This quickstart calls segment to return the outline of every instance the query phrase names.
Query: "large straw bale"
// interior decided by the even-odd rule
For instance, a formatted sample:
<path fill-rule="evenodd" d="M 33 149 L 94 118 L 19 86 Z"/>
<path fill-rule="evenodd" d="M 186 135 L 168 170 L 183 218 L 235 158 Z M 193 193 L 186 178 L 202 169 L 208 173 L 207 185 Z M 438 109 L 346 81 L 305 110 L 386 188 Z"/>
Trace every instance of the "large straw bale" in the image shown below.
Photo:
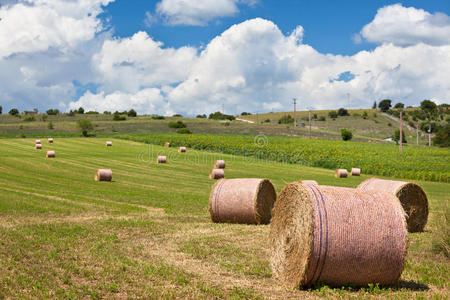
<path fill-rule="evenodd" d="M 313 180 L 302 180 L 301 182 L 305 185 L 319 185 L 317 181 Z"/>
<path fill-rule="evenodd" d="M 212 169 L 210 172 L 210 176 L 209 174 L 210 179 L 220 179 L 224 178 L 224 170 L 222 169 Z"/>
<path fill-rule="evenodd" d="M 276 199 L 276 193 L 272 184 L 269 179 L 247 178 L 241 178 L 239 179 L 222 179 L 215 183 L 210 194 L 209 205 L 209 209 L 212 221 L 218 223 L 264 224 L 269 224 L 271 217 L 271 210 Z"/>
<path fill-rule="evenodd" d="M 320 282 L 332 286 L 352 285 L 364 286 L 370 283 L 378 283 L 383 286 L 397 283 L 404 267 L 407 248 L 407 233 L 404 213 L 399 203 L 391 193 L 377 191 L 363 192 L 357 189 L 311 185 L 306 185 L 299 181 L 286 185 L 279 195 L 273 209 L 269 235 L 272 275 L 285 286 L 291 288 L 308 287 Z"/>
<path fill-rule="evenodd" d="M 157 161 L 158 164 L 162 163 L 166 163 L 167 161 L 167 160 L 166 156 L 158 156 Z"/>
<path fill-rule="evenodd" d="M 53 143 L 54 142 L 53 138 L 48 138 L 48 143 Z"/>
<path fill-rule="evenodd" d="M 55 151 L 51 150 L 50 150 L 46 152 L 46 157 L 49 158 L 54 158 L 55 156 Z"/>
<path fill-rule="evenodd" d="M 41 140 L 37 139 L 36 141 L 35 139 L 35 144 L 41 144 Z"/>
<path fill-rule="evenodd" d="M 106 146 L 108 147 L 112 146 L 112 141 L 106 141 Z"/>
<path fill-rule="evenodd" d="M 165 142 L 164 147 L 170 147 L 171 146 L 170 142 Z"/>
<path fill-rule="evenodd" d="M 35 144 L 35 149 L 39 149 L 38 150 L 42 149 L 42 144 Z"/>
<path fill-rule="evenodd" d="M 360 176 L 361 174 L 361 169 L 359 168 L 352 168 L 351 171 L 351 175 L 354 176 Z"/>
<path fill-rule="evenodd" d="M 348 177 L 348 171 L 345 169 L 336 169 L 335 172 L 335 177 L 338 178 L 344 178 Z"/>
<path fill-rule="evenodd" d="M 112 170 L 110 169 L 97 169 L 94 177 L 95 181 L 111 181 L 112 179 Z"/>
<path fill-rule="evenodd" d="M 178 152 L 183 153 L 187 152 L 186 151 L 186 147 L 179 147 Z"/>
<path fill-rule="evenodd" d="M 428 202 L 426 194 L 420 186 L 414 183 L 400 181 L 386 180 L 375 178 L 370 178 L 361 183 L 357 188 L 364 191 L 369 191 L 373 190 L 380 191 L 385 191 L 395 195 L 400 202 L 406 214 L 408 231 L 411 232 L 419 232 L 423 231 L 427 221 L 429 211 L 428 208 Z"/>
<path fill-rule="evenodd" d="M 226 165 L 224 160 L 216 160 L 214 163 L 214 168 L 220 169 L 224 169 Z"/>

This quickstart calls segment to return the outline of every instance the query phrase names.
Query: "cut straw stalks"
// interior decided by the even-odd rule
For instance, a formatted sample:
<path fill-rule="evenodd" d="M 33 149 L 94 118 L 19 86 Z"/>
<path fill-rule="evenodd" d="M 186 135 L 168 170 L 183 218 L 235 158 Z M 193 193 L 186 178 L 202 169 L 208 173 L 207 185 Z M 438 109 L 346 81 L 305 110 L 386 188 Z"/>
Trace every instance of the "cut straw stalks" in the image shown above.
<path fill-rule="evenodd" d="M 362 182 L 357 188 L 363 191 L 385 191 L 395 195 L 396 199 L 401 205 L 406 215 L 408 232 L 422 232 L 427 222 L 428 214 L 429 213 L 427 196 L 421 187 L 415 183 L 399 181 L 376 179 L 378 178 L 371 178 Z"/>
<path fill-rule="evenodd" d="M 110 169 L 97 169 L 94 177 L 95 181 L 111 181 L 112 179 L 112 170 Z"/>
<path fill-rule="evenodd" d="M 46 157 L 49 158 L 55 158 L 55 151 L 50 150 L 46 152 Z"/>
<path fill-rule="evenodd" d="M 224 169 L 226 165 L 224 160 L 216 160 L 214 163 L 214 168 L 219 169 Z"/>
<path fill-rule="evenodd" d="M 219 179 L 224 178 L 224 170 L 222 169 L 212 169 L 210 172 L 209 178 L 212 179 Z"/>
<path fill-rule="evenodd" d="M 348 171 L 345 169 L 336 169 L 335 172 L 335 177 L 338 178 L 347 178 L 348 176 Z"/>
<path fill-rule="evenodd" d="M 215 183 L 210 194 L 209 205 L 209 209 L 212 221 L 216 223 L 229 223 L 252 224 L 269 224 L 271 217 L 271 210 L 276 199 L 276 193 L 272 183 L 267 179 L 245 178 L 239 179 L 222 179 Z"/>
<path fill-rule="evenodd" d="M 364 286 L 370 283 L 377 283 L 381 285 L 391 285 L 397 282 L 404 268 L 407 249 L 407 234 L 405 217 L 402 207 L 392 194 L 379 191 L 364 192 L 357 189 L 338 187 L 306 185 L 299 181 L 286 185 L 280 193 L 272 211 L 269 239 L 272 271 L 273 276 L 283 285 L 290 288 L 309 287 L 317 283 L 323 283 L 333 287 L 347 285 Z"/>
<path fill-rule="evenodd" d="M 157 161 L 158 164 L 166 163 L 167 161 L 167 160 L 166 156 L 158 156 Z"/>

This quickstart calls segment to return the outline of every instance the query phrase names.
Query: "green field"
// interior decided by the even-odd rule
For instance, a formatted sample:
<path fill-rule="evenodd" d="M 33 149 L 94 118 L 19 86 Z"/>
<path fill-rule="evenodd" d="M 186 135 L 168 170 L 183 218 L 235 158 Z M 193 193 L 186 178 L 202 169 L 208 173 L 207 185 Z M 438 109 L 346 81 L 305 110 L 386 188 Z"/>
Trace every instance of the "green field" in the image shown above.
<path fill-rule="evenodd" d="M 214 160 L 221 158 L 227 161 L 226 178 L 255 177 L 271 179 L 278 192 L 287 183 L 301 179 L 315 179 L 321 184 L 355 187 L 369 175 L 336 180 L 330 170 L 264 160 L 236 155 L 207 152 L 189 149 L 186 154 L 177 153 L 176 149 L 113 138 L 113 147 L 105 147 L 106 138 L 55 138 L 55 143 L 50 145 L 43 141 L 43 150 L 34 150 L 34 139 L 21 139 L 0 139 L 0 298 L 192 298 L 220 299 L 291 298 L 344 297 L 365 299 L 371 297 L 437 299 L 446 299 L 449 294 L 450 261 L 444 250 L 448 245 L 449 183 L 417 181 L 427 193 L 430 203 L 430 213 L 425 232 L 410 234 L 407 264 L 398 286 L 383 288 L 375 286 L 358 289 L 345 288 L 333 289 L 323 286 L 308 291 L 283 289 L 271 276 L 267 241 L 269 226 L 253 226 L 230 224 L 212 224 L 207 209 L 209 194 L 213 183 L 207 176 Z M 96 168 L 112 168 L 114 182 L 95 182 L 93 177 Z M 168 157 L 168 165 L 155 164 L 157 155 L 165 153 Z M 45 159 L 45 150 L 56 150 L 56 159 Z"/>

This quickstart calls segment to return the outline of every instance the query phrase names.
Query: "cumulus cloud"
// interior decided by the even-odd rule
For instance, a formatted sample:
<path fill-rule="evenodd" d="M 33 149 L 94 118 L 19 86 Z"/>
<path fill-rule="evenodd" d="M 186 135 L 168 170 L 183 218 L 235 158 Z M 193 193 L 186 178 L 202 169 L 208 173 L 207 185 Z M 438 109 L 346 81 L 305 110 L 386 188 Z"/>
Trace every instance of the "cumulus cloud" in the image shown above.
<path fill-rule="evenodd" d="M 166 85 L 180 82 L 186 79 L 197 59 L 197 49 L 190 47 L 182 47 L 177 49 L 169 48 L 163 48 L 163 43 L 155 41 L 144 32 L 139 32 L 128 38 L 109 40 L 105 41 L 100 52 L 93 57 L 93 65 L 98 73 L 98 82 L 102 84 L 104 91 L 110 92 L 115 90 L 119 90 L 123 92 L 135 92 L 145 87 Z"/>
<path fill-rule="evenodd" d="M 355 41 L 361 41 L 361 36 L 369 42 L 382 43 L 392 43 L 396 45 L 403 46 L 416 45 L 414 44 L 423 43 L 436 46 L 450 44 L 450 17 L 443 13 L 438 13 L 432 14 L 422 9 L 418 9 L 413 7 L 405 7 L 400 4 L 396 4 L 380 8 L 372 22 L 364 26 L 359 35 L 354 36 Z"/>
<path fill-rule="evenodd" d="M 217 0 L 213 1 L 207 0 L 193 0 L 189 1 L 183 0 L 161 0 L 156 7 L 156 11 L 168 24 L 175 25 L 187 25 L 204 26 L 210 21 L 216 18 L 232 16 L 236 14 L 239 10 L 236 4 L 241 3 L 249 5 L 255 5 L 258 0 Z"/>

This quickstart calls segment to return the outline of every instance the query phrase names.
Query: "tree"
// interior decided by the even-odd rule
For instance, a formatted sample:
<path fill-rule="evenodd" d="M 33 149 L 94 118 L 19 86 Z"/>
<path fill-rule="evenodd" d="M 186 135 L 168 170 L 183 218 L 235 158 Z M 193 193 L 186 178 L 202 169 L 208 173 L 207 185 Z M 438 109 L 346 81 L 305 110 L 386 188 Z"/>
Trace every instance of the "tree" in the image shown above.
<path fill-rule="evenodd" d="M 195 117 L 197 118 L 207 118 L 206 114 L 200 115 L 202 114 L 200 114 Z"/>
<path fill-rule="evenodd" d="M 350 130 L 343 128 L 345 129 L 341 129 L 341 135 L 343 140 L 346 141 L 347 141 L 352 139 L 352 132 Z"/>
<path fill-rule="evenodd" d="M 9 114 L 13 116 L 17 116 L 19 114 L 19 110 L 15 108 L 11 109 L 11 111 L 10 109 Z"/>
<path fill-rule="evenodd" d="M 48 127 L 47 125 L 48 129 L 52 130 L 53 128 L 54 130 L 54 126 L 52 122 L 51 121 L 48 123 Z"/>
<path fill-rule="evenodd" d="M 338 111 L 338 115 L 341 116 L 348 116 L 349 114 L 347 110 L 348 109 L 342 108 L 341 107 Z"/>
<path fill-rule="evenodd" d="M 328 114 L 330 118 L 335 119 L 338 117 L 338 112 L 336 111 L 330 111 Z"/>
<path fill-rule="evenodd" d="M 420 106 L 422 110 L 430 113 L 436 110 L 437 106 L 433 101 L 429 100 L 423 100 L 420 105 Z"/>
<path fill-rule="evenodd" d="M 441 126 L 437 129 L 435 137 L 433 139 L 433 143 L 442 147 L 450 147 L 450 123 L 448 123 L 444 126 Z"/>
<path fill-rule="evenodd" d="M 282 117 L 278 120 L 278 124 L 289 124 L 294 122 L 294 120 L 292 116 L 290 115 L 286 115 Z"/>
<path fill-rule="evenodd" d="M 77 126 L 81 129 L 82 133 L 82 135 L 86 137 L 88 136 L 88 132 L 89 130 L 93 130 L 93 125 L 90 120 L 86 119 L 81 119 L 77 120 Z"/>
<path fill-rule="evenodd" d="M 137 112 L 133 109 L 130 109 L 127 114 L 129 117 L 135 117 L 137 116 Z"/>
<path fill-rule="evenodd" d="M 368 118 L 368 114 L 365 110 L 362 115 L 363 120 L 364 119 L 367 119 Z"/>
<path fill-rule="evenodd" d="M 399 109 L 403 109 L 404 108 L 404 104 L 400 102 L 399 102 L 395 104 L 394 108 Z"/>
<path fill-rule="evenodd" d="M 393 138 L 396 143 L 398 144 L 400 140 L 400 130 L 398 129 L 396 130 L 395 130 Z M 405 138 L 405 134 L 403 131 L 402 138 L 402 143 L 407 143 L 406 136 Z"/>
<path fill-rule="evenodd" d="M 231 120 L 229 121 L 235 120 L 235 117 L 231 115 L 222 114 L 222 113 L 218 111 L 214 113 L 212 113 L 209 115 L 209 119 L 220 120 Z"/>
<path fill-rule="evenodd" d="M 45 112 L 49 115 L 56 115 L 60 113 L 58 109 L 50 109 Z"/>
<path fill-rule="evenodd" d="M 80 107 L 77 112 L 79 114 L 84 114 L 84 109 L 81 107 Z"/>
<path fill-rule="evenodd" d="M 186 128 L 186 123 L 185 125 L 182 121 L 179 121 L 175 122 L 169 122 L 168 125 L 169 128 Z"/>
<path fill-rule="evenodd" d="M 389 99 L 385 99 L 381 101 L 380 101 L 378 105 L 378 107 L 382 110 L 380 111 L 385 112 L 389 110 L 391 106 L 391 102 L 393 102 Z"/>
<path fill-rule="evenodd" d="M 113 116 L 113 120 L 116 121 L 122 121 L 126 120 L 126 117 L 121 115 L 117 110 L 116 112 L 114 112 Z"/>
<path fill-rule="evenodd" d="M 372 107 L 372 109 L 376 109 L 377 107 L 377 103 L 375 100 Z"/>

